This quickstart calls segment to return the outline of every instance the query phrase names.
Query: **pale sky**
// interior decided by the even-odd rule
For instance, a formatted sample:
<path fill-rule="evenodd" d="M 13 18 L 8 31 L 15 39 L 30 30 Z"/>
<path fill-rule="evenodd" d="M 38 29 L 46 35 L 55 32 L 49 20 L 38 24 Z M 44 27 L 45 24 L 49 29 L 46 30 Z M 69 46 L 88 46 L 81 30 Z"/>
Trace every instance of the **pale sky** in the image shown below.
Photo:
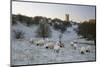
<path fill-rule="evenodd" d="M 42 3 L 28 2 L 17 2 L 13 1 L 12 4 L 12 14 L 20 14 L 33 17 L 36 16 L 44 16 L 50 18 L 54 19 L 52 18 L 58 18 L 64 20 L 65 20 L 65 14 L 69 14 L 70 18 L 70 20 L 80 22 L 91 19 L 95 19 L 95 13 L 96 9 L 95 11 L 95 6 L 84 6 L 80 5 L 82 6 L 78 5 L 66 5 L 62 4 L 64 5 L 60 4 L 52 4 Z"/>

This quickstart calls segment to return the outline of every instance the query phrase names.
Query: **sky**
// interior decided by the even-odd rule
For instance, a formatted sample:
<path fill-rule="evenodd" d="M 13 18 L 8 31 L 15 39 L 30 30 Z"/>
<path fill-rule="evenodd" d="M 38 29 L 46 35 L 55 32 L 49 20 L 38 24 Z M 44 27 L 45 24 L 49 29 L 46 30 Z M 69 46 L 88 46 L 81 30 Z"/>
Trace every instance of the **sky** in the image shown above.
<path fill-rule="evenodd" d="M 73 5 L 69 4 L 71 5 L 67 4 L 68 5 L 62 4 L 54 4 L 42 3 L 28 2 L 17 2 L 13 1 L 12 4 L 12 14 L 20 14 L 32 17 L 37 16 L 43 16 L 49 18 L 53 18 L 51 19 L 58 18 L 64 20 L 65 20 L 65 14 L 69 14 L 69 16 L 70 20 L 78 22 L 82 22 L 86 20 L 93 19 L 95 19 L 95 13 L 96 9 L 95 11 L 95 6 L 88 6 L 84 5 L 86 6 L 82 5 Z"/>

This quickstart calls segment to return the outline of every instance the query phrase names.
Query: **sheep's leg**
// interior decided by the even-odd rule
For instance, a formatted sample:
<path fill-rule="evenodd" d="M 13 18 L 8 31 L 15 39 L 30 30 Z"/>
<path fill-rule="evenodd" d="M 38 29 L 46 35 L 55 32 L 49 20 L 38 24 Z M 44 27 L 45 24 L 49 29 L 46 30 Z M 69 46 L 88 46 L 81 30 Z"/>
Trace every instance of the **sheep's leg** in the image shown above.
<path fill-rule="evenodd" d="M 59 50 L 54 50 L 54 52 L 59 53 Z"/>
<path fill-rule="evenodd" d="M 83 50 L 82 52 L 81 50 L 81 54 L 84 54 Z"/>
<path fill-rule="evenodd" d="M 48 47 L 45 48 L 48 49 Z"/>
<path fill-rule="evenodd" d="M 57 53 L 59 53 L 59 50 L 56 50 Z"/>
<path fill-rule="evenodd" d="M 38 46 L 39 46 L 39 44 L 35 44 Z"/>
<path fill-rule="evenodd" d="M 76 50 L 76 47 L 73 48 Z"/>
<path fill-rule="evenodd" d="M 86 50 L 86 52 L 90 52 L 90 50 Z"/>

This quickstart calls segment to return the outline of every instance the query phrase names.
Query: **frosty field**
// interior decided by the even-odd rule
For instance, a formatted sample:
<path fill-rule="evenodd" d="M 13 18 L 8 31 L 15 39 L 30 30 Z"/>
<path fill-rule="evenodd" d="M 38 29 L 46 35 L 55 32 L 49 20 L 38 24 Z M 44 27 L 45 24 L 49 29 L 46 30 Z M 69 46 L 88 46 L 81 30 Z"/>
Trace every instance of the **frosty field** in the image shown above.
<path fill-rule="evenodd" d="M 60 49 L 59 53 L 53 51 L 55 50 L 51 49 L 47 49 L 43 46 L 38 46 L 29 42 L 30 39 L 39 39 L 35 37 L 36 32 L 34 31 L 36 31 L 38 26 L 34 25 L 30 26 L 29 27 L 24 24 L 21 24 L 20 22 L 15 25 L 12 25 L 11 30 L 11 64 L 14 65 L 21 65 L 36 64 L 40 64 L 55 63 L 69 62 L 84 61 L 93 61 L 97 60 L 94 58 L 96 58 L 95 53 L 96 53 L 95 48 L 96 48 L 93 41 L 88 41 L 83 38 L 80 37 L 82 36 L 78 36 L 76 32 L 73 30 L 78 27 L 76 26 L 78 25 L 71 25 L 73 26 L 66 28 L 68 29 L 64 32 L 63 36 L 62 41 L 64 44 L 64 48 L 60 48 Z M 52 32 L 52 36 L 51 38 L 47 38 L 50 40 L 55 42 L 58 41 L 60 32 L 55 30 L 51 27 L 50 27 Z M 13 31 L 14 30 L 20 30 L 24 32 L 24 34 L 25 38 L 23 39 L 15 39 L 14 36 L 15 35 Z M 81 54 L 80 52 L 80 48 L 82 47 L 86 47 L 88 46 L 92 47 L 91 48 L 90 52 L 86 52 L 85 54 Z M 72 41 L 76 41 L 77 43 L 77 47 L 76 49 L 72 49 L 74 48 L 70 45 L 70 41 L 71 43 Z"/>

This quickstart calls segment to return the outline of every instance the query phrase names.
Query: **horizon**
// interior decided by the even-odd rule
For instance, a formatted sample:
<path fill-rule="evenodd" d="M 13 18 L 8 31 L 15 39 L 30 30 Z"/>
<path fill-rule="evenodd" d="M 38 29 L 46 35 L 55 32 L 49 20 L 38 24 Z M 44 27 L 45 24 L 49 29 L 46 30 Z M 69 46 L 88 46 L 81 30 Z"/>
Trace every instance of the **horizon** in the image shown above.
<path fill-rule="evenodd" d="M 19 14 L 31 17 L 37 16 L 41 16 L 53 19 L 56 18 L 58 18 L 62 20 L 65 20 L 65 14 L 69 14 L 69 16 L 70 20 L 69 18 L 70 21 L 81 22 L 86 21 L 90 19 L 96 19 L 95 16 L 95 11 L 96 13 L 95 6 L 91 6 L 81 5 L 71 5 L 67 4 L 69 5 L 57 4 L 53 4 L 43 3 L 29 2 L 22 2 L 18 1 L 20 2 L 13 1 L 12 4 L 12 14 Z"/>

